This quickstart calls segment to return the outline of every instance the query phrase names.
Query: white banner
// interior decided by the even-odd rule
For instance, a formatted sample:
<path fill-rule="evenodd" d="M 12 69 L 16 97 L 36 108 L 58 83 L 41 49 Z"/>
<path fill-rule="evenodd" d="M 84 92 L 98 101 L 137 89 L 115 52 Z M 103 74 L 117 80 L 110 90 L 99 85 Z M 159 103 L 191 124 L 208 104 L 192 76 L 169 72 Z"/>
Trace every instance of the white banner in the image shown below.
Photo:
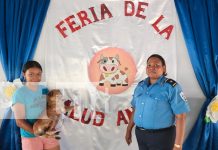
<path fill-rule="evenodd" d="M 133 0 L 129 1 L 117 0 L 90 0 L 85 2 L 80 0 L 53 0 L 51 1 L 38 46 L 38 49 L 43 49 L 45 52 L 45 73 L 46 81 L 50 88 L 57 88 L 61 89 L 66 99 L 71 100 L 77 106 L 76 110 L 60 121 L 59 129 L 61 130 L 61 149 L 73 149 L 108 150 L 137 149 L 137 143 L 133 134 L 133 144 L 128 147 L 124 140 L 126 127 L 128 123 L 131 110 L 130 102 L 134 89 L 138 82 L 146 77 L 145 68 L 147 59 L 151 54 L 156 53 L 161 55 L 166 59 L 168 77 L 176 78 L 176 48 L 177 50 L 176 33 L 177 17 L 173 1 L 169 0 L 153 0 L 141 1 Z"/>

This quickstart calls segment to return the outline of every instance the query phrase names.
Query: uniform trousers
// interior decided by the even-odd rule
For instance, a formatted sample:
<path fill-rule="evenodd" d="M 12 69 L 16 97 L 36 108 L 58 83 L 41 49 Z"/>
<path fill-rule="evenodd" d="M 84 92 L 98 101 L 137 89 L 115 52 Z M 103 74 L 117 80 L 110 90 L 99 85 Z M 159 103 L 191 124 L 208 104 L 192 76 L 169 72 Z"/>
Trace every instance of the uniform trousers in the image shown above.
<path fill-rule="evenodd" d="M 172 150 L 174 146 L 176 134 L 176 130 L 175 126 L 167 127 L 169 128 L 157 129 L 146 129 L 139 127 L 136 126 L 135 132 L 139 148 L 139 150 Z"/>

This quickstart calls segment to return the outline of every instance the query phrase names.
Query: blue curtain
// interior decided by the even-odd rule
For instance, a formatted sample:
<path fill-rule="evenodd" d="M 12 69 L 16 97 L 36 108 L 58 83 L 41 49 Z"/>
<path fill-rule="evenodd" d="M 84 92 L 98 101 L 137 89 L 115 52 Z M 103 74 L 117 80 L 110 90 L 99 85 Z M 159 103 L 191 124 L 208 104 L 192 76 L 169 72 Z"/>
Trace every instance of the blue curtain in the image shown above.
<path fill-rule="evenodd" d="M 218 123 L 206 123 L 204 120 L 205 115 L 208 104 L 210 103 L 213 97 L 217 95 L 218 91 L 218 0 L 175 0 L 176 7 L 181 25 L 187 48 L 188 48 L 189 55 L 196 77 L 201 88 L 203 92 L 206 97 L 206 100 L 202 107 L 196 122 L 193 128 L 189 134 L 183 146 L 183 150 L 218 150 Z"/>
<path fill-rule="evenodd" d="M 16 78 L 20 78 L 22 66 L 27 60 L 34 58 L 33 57 L 37 43 L 44 20 L 48 7 L 50 0 L 1 0 L 0 3 L 0 56 L 2 65 L 8 81 L 12 81 Z"/>
<path fill-rule="evenodd" d="M 30 60 L 33 58 L 35 50 L 43 24 L 50 1 L 51 0 L 0 0 L 0 57 L 1 63 L 7 79 L 7 81 L 12 81 L 17 78 L 21 77 L 21 72 L 23 64 L 28 60 Z M 0 150 L 21 150 L 21 142 L 20 138 L 19 129 L 16 125 L 13 114 L 10 108 L 6 111 L 0 130 Z"/>

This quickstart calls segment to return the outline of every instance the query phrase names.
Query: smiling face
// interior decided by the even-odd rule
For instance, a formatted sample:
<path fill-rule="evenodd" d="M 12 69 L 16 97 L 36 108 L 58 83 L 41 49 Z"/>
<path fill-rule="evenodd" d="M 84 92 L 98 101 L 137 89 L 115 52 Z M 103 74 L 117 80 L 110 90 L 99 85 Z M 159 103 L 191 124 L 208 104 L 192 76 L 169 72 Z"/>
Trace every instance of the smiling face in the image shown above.
<path fill-rule="evenodd" d="M 36 82 L 40 82 L 41 81 L 42 71 L 42 70 L 36 67 L 32 67 L 34 68 L 29 68 L 28 71 L 27 69 L 25 73 L 23 73 L 24 78 L 25 76 L 26 82 L 31 82 L 35 83 Z"/>
<path fill-rule="evenodd" d="M 156 57 L 152 57 L 148 59 L 150 60 L 147 61 L 146 72 L 147 74 L 149 78 L 150 76 L 150 80 L 154 80 L 155 81 L 166 72 L 166 66 L 163 64 L 162 63 L 160 59 Z"/>

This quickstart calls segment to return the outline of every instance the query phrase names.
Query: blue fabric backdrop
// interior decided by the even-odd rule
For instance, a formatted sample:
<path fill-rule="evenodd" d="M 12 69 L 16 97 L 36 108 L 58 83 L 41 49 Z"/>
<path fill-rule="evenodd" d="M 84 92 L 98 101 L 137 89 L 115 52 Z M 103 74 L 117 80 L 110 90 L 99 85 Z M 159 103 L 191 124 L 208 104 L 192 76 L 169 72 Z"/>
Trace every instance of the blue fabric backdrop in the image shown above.
<path fill-rule="evenodd" d="M 19 78 L 21 74 L 22 65 L 28 60 L 33 58 L 34 53 L 44 20 L 50 0 L 1 0 L 0 3 L 0 56 L 2 65 L 8 81 L 12 81 L 16 78 Z"/>
<path fill-rule="evenodd" d="M 204 120 L 205 115 L 208 104 L 210 103 L 213 97 L 217 95 L 218 91 L 218 0 L 174 0 L 176 5 L 177 10 L 182 28 L 186 44 L 194 71 L 199 84 L 203 92 L 206 97 L 206 100 L 202 107 L 196 122 L 194 126 L 186 140 L 183 146 L 183 150 L 213 150 L 218 149 L 218 123 L 206 123 Z"/>
<path fill-rule="evenodd" d="M 12 81 L 15 79 L 20 77 L 23 64 L 28 60 L 32 59 L 34 54 L 42 27 L 46 14 L 50 1 L 51 0 L 0 0 L 0 58 L 2 66 L 8 81 Z M 13 114 L 10 108 L 8 108 L 5 114 L 0 130 L 0 150 L 21 150 L 21 143 L 20 138 L 19 129 L 16 125 Z"/>

